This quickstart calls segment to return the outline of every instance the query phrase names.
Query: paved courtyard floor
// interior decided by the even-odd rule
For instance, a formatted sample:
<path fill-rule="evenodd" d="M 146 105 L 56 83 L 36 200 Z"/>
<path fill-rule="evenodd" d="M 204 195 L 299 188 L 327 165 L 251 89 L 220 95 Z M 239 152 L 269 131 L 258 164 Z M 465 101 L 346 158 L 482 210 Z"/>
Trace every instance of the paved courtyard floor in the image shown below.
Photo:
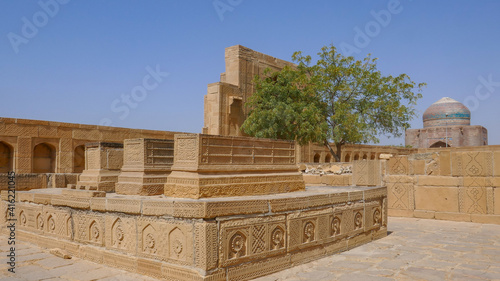
<path fill-rule="evenodd" d="M 289 281 L 304 280 L 347 280 L 351 281 L 364 280 L 500 280 L 500 225 L 495 225 L 420 219 L 389 217 L 389 236 L 340 254 L 325 258 L 257 279 L 259 281 L 285 280 Z M 107 280 L 155 280 L 155 279 L 112 268 L 75 258 L 67 260 L 51 255 L 45 250 L 31 244 L 17 241 L 18 268 L 15 274 L 7 273 L 6 256 L 9 247 L 5 236 L 0 236 L 0 280 Z"/>

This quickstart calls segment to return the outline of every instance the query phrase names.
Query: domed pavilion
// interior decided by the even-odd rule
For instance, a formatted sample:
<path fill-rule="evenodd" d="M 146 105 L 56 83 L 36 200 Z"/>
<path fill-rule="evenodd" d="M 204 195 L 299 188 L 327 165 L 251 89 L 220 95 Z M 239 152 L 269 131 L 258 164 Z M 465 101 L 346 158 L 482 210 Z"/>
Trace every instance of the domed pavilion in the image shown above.
<path fill-rule="evenodd" d="M 471 111 L 465 105 L 449 97 L 444 97 L 427 108 L 423 115 L 423 119 L 424 129 L 410 129 L 406 131 L 405 140 L 406 145 L 410 145 L 415 148 L 452 147 L 488 145 L 487 134 L 487 129 L 478 125 L 470 126 Z"/>

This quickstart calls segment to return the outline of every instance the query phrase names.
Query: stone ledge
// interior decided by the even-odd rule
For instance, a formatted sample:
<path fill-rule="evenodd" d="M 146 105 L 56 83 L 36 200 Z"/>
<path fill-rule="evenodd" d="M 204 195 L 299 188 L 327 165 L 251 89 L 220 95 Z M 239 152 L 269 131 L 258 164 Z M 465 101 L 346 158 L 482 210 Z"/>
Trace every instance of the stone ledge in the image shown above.
<path fill-rule="evenodd" d="M 16 201 L 45 204 L 63 207 L 67 207 L 104 212 L 118 212 L 128 214 L 137 214 L 149 216 L 170 216 L 174 217 L 207 219 L 235 215 L 263 214 L 314 208 L 325 206 L 365 200 L 371 200 L 387 196 L 387 191 L 385 187 L 343 187 L 311 186 L 305 191 L 299 191 L 291 193 L 276 194 L 271 196 L 267 195 L 243 196 L 218 198 L 192 199 L 167 197 L 163 195 L 155 196 L 126 196 L 113 193 L 105 193 L 106 197 L 66 196 L 67 192 L 98 192 L 55 188 L 21 191 L 16 193 Z M 2 200 L 6 200 L 7 191 L 2 191 Z"/>
<path fill-rule="evenodd" d="M 182 280 L 247 280 L 307 262 L 387 236 L 387 192 L 385 187 L 372 188 L 368 187 L 311 187 L 303 192 L 274 195 L 203 199 L 178 199 L 161 196 L 154 197 L 126 196 L 109 193 L 104 197 L 76 198 L 63 196 L 61 189 L 32 190 L 24 194 L 35 194 L 25 198 L 35 201 L 37 195 L 50 199 L 52 205 L 23 201 L 16 205 L 16 213 L 19 218 L 18 237 L 46 248 L 60 248 L 80 258 L 159 278 Z M 281 210 L 276 213 L 271 212 L 271 201 L 275 199 L 282 200 Z M 7 202 L 1 201 L 0 212 L 6 214 Z M 6 224 L 5 214 L 1 221 Z M 349 198 L 357 198 L 353 203 Z M 152 215 L 143 215 L 146 211 Z"/>

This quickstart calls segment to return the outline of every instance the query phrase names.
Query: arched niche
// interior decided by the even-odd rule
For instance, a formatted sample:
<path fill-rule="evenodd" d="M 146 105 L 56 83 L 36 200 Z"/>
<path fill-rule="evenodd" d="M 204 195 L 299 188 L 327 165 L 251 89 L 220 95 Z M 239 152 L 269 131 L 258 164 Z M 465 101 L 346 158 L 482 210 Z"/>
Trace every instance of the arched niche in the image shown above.
<path fill-rule="evenodd" d="M 4 142 L 0 142 L 0 173 L 6 173 L 10 171 L 13 171 L 13 150 L 11 146 Z"/>
<path fill-rule="evenodd" d="M 33 154 L 33 173 L 55 173 L 56 159 L 56 152 L 55 148 L 51 145 L 46 143 L 40 143 L 34 147 Z"/>

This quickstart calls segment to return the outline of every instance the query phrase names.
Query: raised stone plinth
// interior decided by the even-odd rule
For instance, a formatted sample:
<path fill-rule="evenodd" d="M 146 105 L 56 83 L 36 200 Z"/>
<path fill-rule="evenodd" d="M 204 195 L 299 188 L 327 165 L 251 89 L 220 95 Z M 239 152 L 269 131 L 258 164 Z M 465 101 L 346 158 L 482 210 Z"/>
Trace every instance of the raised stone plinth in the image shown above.
<path fill-rule="evenodd" d="M 116 185 L 116 193 L 120 194 L 135 195 L 158 195 L 164 193 L 164 185 L 167 180 L 167 176 L 170 174 L 174 156 L 174 140 L 149 139 L 141 138 L 139 139 L 127 139 L 124 143 L 124 163 Z"/>
<path fill-rule="evenodd" d="M 174 163 L 172 167 L 172 172 L 168 177 L 165 186 L 165 195 L 174 197 L 191 198 L 199 198 L 237 196 L 283 193 L 304 190 L 305 185 L 301 174 L 296 163 L 296 147 L 294 142 L 242 137 L 230 137 L 196 134 L 179 134 L 175 136 Z"/>
<path fill-rule="evenodd" d="M 80 176 L 76 186 L 77 189 L 95 190 L 109 192 L 114 192 L 116 183 L 118 180 L 118 176 L 123 163 L 123 144 L 119 143 L 101 142 L 95 142 L 93 143 L 87 143 L 85 153 L 85 169 Z"/>
<path fill-rule="evenodd" d="M 387 191 L 385 187 L 309 187 L 304 191 L 271 195 L 194 199 L 167 198 L 163 196 L 126 196 L 109 193 L 104 197 L 74 197 L 61 194 L 63 189 L 47 189 L 18 192 L 16 198 L 16 238 L 48 248 L 58 248 L 80 258 L 167 280 L 249 280 L 352 248 L 387 235 Z M 8 192 L 2 190 L 2 200 L 0 204 L 0 225 L 6 224 Z M 2 232 L 8 230 L 3 225 Z"/>

